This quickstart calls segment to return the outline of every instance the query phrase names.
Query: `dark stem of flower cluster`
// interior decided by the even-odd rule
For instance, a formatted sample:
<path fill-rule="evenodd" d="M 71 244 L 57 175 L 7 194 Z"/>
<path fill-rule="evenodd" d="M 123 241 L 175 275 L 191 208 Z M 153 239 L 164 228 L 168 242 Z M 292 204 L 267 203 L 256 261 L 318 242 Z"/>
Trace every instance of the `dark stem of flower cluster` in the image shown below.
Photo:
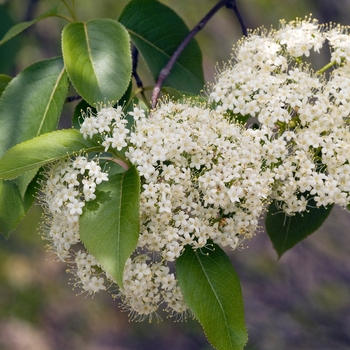
<path fill-rule="evenodd" d="M 242 32 L 244 36 L 248 36 L 248 32 L 247 27 L 243 18 L 239 10 L 237 5 L 236 0 L 230 0 L 226 5 L 226 7 L 233 10 L 234 11 L 237 18 L 241 27 Z"/>
<path fill-rule="evenodd" d="M 149 105 L 148 101 L 145 95 L 144 88 L 143 90 L 143 85 L 142 81 L 137 72 L 137 68 L 138 62 L 139 52 L 135 46 L 133 46 L 132 51 L 132 75 L 134 78 L 136 82 L 137 87 L 142 91 L 140 92 L 144 102 L 147 104 L 145 105 Z"/>
<path fill-rule="evenodd" d="M 143 88 L 143 84 L 137 72 L 138 59 L 139 53 L 136 47 L 134 46 L 133 45 L 132 52 L 132 75 L 134 78 L 136 82 L 138 88 Z"/>
<path fill-rule="evenodd" d="M 175 51 L 164 68 L 160 72 L 152 93 L 152 108 L 155 108 L 160 94 L 161 88 L 165 80 L 170 73 L 174 65 L 182 52 L 198 32 L 203 29 L 205 25 L 221 7 L 225 6 L 228 8 L 233 9 L 237 17 L 242 29 L 243 34 L 247 37 L 247 28 L 241 15 L 239 11 L 235 0 L 220 0 L 202 19 L 189 33 Z"/>

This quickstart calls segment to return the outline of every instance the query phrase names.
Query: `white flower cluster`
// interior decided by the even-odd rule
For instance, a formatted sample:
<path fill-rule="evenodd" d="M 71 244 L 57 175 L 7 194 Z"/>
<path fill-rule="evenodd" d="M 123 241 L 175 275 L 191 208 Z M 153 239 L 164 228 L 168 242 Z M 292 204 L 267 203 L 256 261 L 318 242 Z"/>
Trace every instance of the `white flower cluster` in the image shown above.
<path fill-rule="evenodd" d="M 78 156 L 73 159 L 65 159 L 52 164 L 46 174 L 46 179 L 43 183 L 40 200 L 44 209 L 43 238 L 50 242 L 48 249 L 54 253 L 62 261 L 69 262 L 73 253 L 72 247 L 80 242 L 79 225 L 79 218 L 86 202 L 96 198 L 94 193 L 97 185 L 104 181 L 108 181 L 107 173 L 103 172 L 101 168 L 95 160 L 88 161 L 86 157 L 82 156 Z M 96 274 L 97 271 L 95 267 L 99 266 L 98 262 L 89 254 L 80 251 L 76 254 L 75 261 L 77 268 L 73 270 L 77 278 L 77 285 L 81 284 L 86 292 L 92 294 L 99 290 L 106 289 L 103 285 L 103 279 Z"/>
<path fill-rule="evenodd" d="M 340 65 L 345 59 L 346 62 L 350 62 L 350 39 L 348 31 L 350 28 L 338 25 L 334 28 L 331 28 L 325 35 L 332 49 L 331 54 L 331 62 L 335 62 Z"/>
<path fill-rule="evenodd" d="M 308 19 L 304 20 L 296 19 L 298 20 L 288 23 L 287 24 L 284 20 L 280 21 L 281 27 L 275 34 L 275 36 L 280 45 L 285 45 L 288 52 L 291 56 L 295 57 L 299 57 L 305 55 L 307 58 L 310 54 L 310 50 L 312 49 L 316 52 L 319 52 L 323 45 L 325 39 L 322 31 L 323 27 L 318 25 L 318 21 L 309 17 Z"/>
<path fill-rule="evenodd" d="M 350 201 L 350 137 L 349 124 L 350 102 L 350 40 L 345 27 L 321 27 L 316 21 L 308 18 L 290 23 L 281 22 L 280 30 L 255 32 L 242 40 L 235 50 L 235 61 L 225 66 L 211 90 L 208 105 L 192 101 L 173 102 L 165 101 L 147 116 L 145 111 L 136 106 L 126 116 L 121 107 L 100 107 L 95 115 L 90 111 L 85 117 L 80 130 L 85 138 L 99 136 L 105 151 L 115 155 L 121 151 L 137 169 L 141 177 L 140 221 L 141 227 L 137 248 L 132 258 L 128 259 L 124 272 L 124 285 L 117 293 L 125 309 L 129 311 L 132 319 L 141 320 L 152 316 L 163 302 L 170 315 L 186 313 L 187 308 L 175 276 L 167 265 L 179 257 L 188 244 L 195 250 L 204 247 L 212 242 L 235 249 L 245 240 L 251 238 L 258 227 L 258 221 L 269 203 L 276 199 L 282 210 L 289 215 L 306 210 L 310 199 L 314 199 L 317 206 L 336 204 L 347 206 Z M 96 185 L 108 179 L 96 162 L 80 156 L 74 159 L 55 163 L 49 171 L 43 190 L 43 197 L 49 217 L 46 236 L 61 260 L 68 260 L 72 244 L 80 242 L 78 219 L 82 212 L 85 201 L 93 200 Z M 76 267 L 72 269 L 77 278 L 76 284 L 91 294 L 106 288 L 104 278 L 99 275 L 104 268 L 88 253 L 80 251 L 74 255 Z M 315 72 L 300 61 L 302 56 L 309 56 L 311 49 L 318 54 L 327 39 L 331 50 L 332 65 L 338 64 L 328 80 L 322 72 Z M 257 118 L 258 128 L 248 128 L 237 121 L 249 117 Z M 113 284 L 112 277 L 106 274 L 106 279 Z"/>
<path fill-rule="evenodd" d="M 145 247 L 149 250 L 159 252 L 164 260 L 173 261 L 181 255 L 185 245 L 191 245 L 194 249 L 203 248 L 210 239 L 223 246 L 229 246 L 234 249 L 245 239 L 253 236 L 271 190 L 272 175 L 263 165 L 279 156 L 279 145 L 270 140 L 271 136 L 268 131 L 248 129 L 230 121 L 221 114 L 201 106 L 193 106 L 189 103 L 178 103 L 168 102 L 152 112 L 151 118 L 138 118 L 128 141 L 129 145 L 126 155 L 137 168 L 144 180 L 141 196 L 141 231 L 139 239 L 139 247 Z"/>
<path fill-rule="evenodd" d="M 125 267 L 123 281 L 124 287 L 120 289 L 118 296 L 122 299 L 124 309 L 129 311 L 131 320 L 144 321 L 148 316 L 151 322 L 153 314 L 157 315 L 157 311 L 160 304 L 164 302 L 168 305 L 166 310 L 171 314 L 169 316 L 186 314 L 188 309 L 185 303 L 180 289 L 176 281 L 174 273 L 170 273 L 169 267 L 160 262 L 156 263 L 151 261 L 148 254 L 139 254 L 133 260 L 129 258 Z"/>
<path fill-rule="evenodd" d="M 79 250 L 76 254 L 74 262 L 73 268 L 68 270 L 68 272 L 73 273 L 75 277 L 76 282 L 74 284 L 75 287 L 79 287 L 82 291 L 90 294 L 94 294 L 102 290 L 106 290 L 105 281 L 104 277 L 101 277 L 103 269 L 97 260 L 90 254 L 85 251 Z"/>
<path fill-rule="evenodd" d="M 298 20 L 287 24 L 281 21 L 281 28 L 277 31 L 254 33 L 242 41 L 236 51 L 235 62 L 226 66 L 222 73 L 217 77 L 217 81 L 210 95 L 210 101 L 215 104 L 216 110 L 228 115 L 236 115 L 256 117 L 262 128 L 266 127 L 276 131 L 276 140 L 280 140 L 288 150 L 271 169 L 274 174 L 275 182 L 273 198 L 280 201 L 282 210 L 289 214 L 306 210 L 309 198 L 314 196 L 317 206 L 326 206 L 333 203 L 345 206 L 350 202 L 349 189 L 349 146 L 350 134 L 349 130 L 350 96 L 350 64 L 348 59 L 350 51 L 350 38 L 346 28 L 340 26 L 328 28 L 318 25 L 316 21 L 309 18 L 304 20 Z M 300 56 L 309 56 L 311 48 L 318 53 L 327 38 L 331 51 L 332 64 L 342 64 L 334 69 L 328 82 L 322 72 L 314 72 L 300 62 Z"/>
<path fill-rule="evenodd" d="M 124 287 L 120 289 L 118 295 L 122 300 L 124 308 L 129 310 L 132 318 L 143 319 L 155 313 L 162 302 L 167 304 L 166 310 L 172 315 L 186 313 L 187 308 L 174 275 L 166 265 L 180 256 L 186 245 L 190 245 L 195 249 L 202 248 L 212 241 L 223 246 L 229 246 L 234 249 L 240 246 L 245 239 L 252 237 L 258 226 L 258 220 L 263 212 L 272 190 L 273 174 L 269 169 L 269 164 L 274 163 L 286 152 L 284 145 L 274 140 L 273 133 L 268 129 L 247 129 L 225 117 L 221 114 L 206 107 L 188 102 L 184 103 L 167 102 L 162 104 L 147 118 L 144 111 L 136 107 L 129 113 L 135 122 L 129 131 L 126 127 L 125 116 L 121 110 L 103 106 L 96 114 L 90 113 L 86 118 L 80 130 L 84 137 L 90 137 L 99 133 L 103 147 L 115 149 L 114 144 L 117 137 L 119 142 L 127 144 L 125 155 L 137 168 L 142 180 L 142 186 L 140 204 L 140 219 L 141 227 L 137 250 L 147 252 L 128 260 L 124 272 Z M 97 131 L 103 125 L 102 132 Z M 119 134 L 118 128 L 123 129 Z"/>
<path fill-rule="evenodd" d="M 241 125 L 208 108 L 187 103 L 166 102 L 155 110 L 149 118 L 137 107 L 130 113 L 135 119 L 131 132 L 122 126 L 124 135 L 131 134 L 123 140 L 128 144 L 125 155 L 136 167 L 142 179 L 141 206 L 141 229 L 138 247 L 159 253 L 164 260 L 172 262 L 178 257 L 188 243 L 195 249 L 204 247 L 209 240 L 234 249 L 245 239 L 252 237 L 257 227 L 259 219 L 272 189 L 273 177 L 267 166 L 274 163 L 287 152 L 284 142 L 274 140 L 273 133 L 268 129 L 246 129 Z M 116 109 L 106 107 L 101 109 L 96 115 L 90 115 L 82 125 L 81 132 L 85 135 L 93 134 L 102 121 L 107 119 L 112 122 L 104 127 L 109 131 L 102 134 L 103 144 L 113 146 L 110 134 L 117 134 L 116 130 L 125 118 L 120 110 L 117 124 L 115 120 Z M 95 125 L 88 131 L 86 125 Z"/>
<path fill-rule="evenodd" d="M 115 148 L 119 151 L 123 148 L 127 146 L 126 137 L 129 131 L 126 127 L 127 121 L 121 107 L 120 106 L 115 109 L 113 108 L 100 108 L 96 117 L 92 113 L 85 115 L 84 121 L 81 126 L 80 131 L 83 135 L 85 139 L 89 136 L 91 138 L 96 134 L 104 134 L 104 141 L 102 144 L 107 151 L 109 147 Z"/>

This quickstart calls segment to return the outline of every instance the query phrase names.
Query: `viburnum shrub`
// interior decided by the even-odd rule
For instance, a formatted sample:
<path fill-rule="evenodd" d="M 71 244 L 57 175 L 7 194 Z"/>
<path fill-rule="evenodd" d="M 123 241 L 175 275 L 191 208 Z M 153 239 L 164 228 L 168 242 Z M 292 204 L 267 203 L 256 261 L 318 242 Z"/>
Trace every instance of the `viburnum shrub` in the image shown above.
<path fill-rule="evenodd" d="M 0 100 L 1 144 L 0 175 L 2 179 L 1 201 L 12 196 L 11 208 L 1 214 L 1 230 L 7 237 L 37 197 L 43 208 L 42 235 L 48 242 L 48 250 L 58 259 L 68 264 L 68 271 L 74 275 L 73 284 L 82 294 L 94 295 L 101 291 L 109 291 L 133 320 L 161 319 L 161 308 L 177 321 L 192 317 L 198 319 L 212 345 L 219 349 L 242 349 L 247 341 L 240 282 L 223 248 L 241 251 L 260 229 L 259 220 L 265 215 L 266 230 L 279 256 L 316 230 L 325 221 L 334 203 L 346 209 L 350 202 L 350 133 L 349 128 L 350 94 L 350 39 L 347 28 L 339 25 L 320 25 L 312 16 L 290 22 L 281 21 L 279 29 L 246 31 L 234 1 L 219 1 L 214 10 L 225 5 L 235 10 L 246 35 L 234 46 L 231 60 L 222 67 L 213 84 L 204 86 L 199 48 L 194 41 L 187 45 L 198 29 L 188 32 L 181 19 L 169 8 L 154 0 L 131 0 L 118 20 L 104 19 L 79 22 L 70 6 L 64 1 L 73 18 L 62 32 L 62 57 L 36 62 L 14 77 L 0 76 L 4 86 Z M 71 129 L 55 130 L 70 81 L 82 100 L 77 106 Z M 137 52 L 141 54 L 156 81 L 150 106 L 137 71 Z M 10 29 L 0 43 L 5 42 L 36 21 L 49 16 L 66 17 L 55 7 L 30 23 L 20 24 Z M 331 50 L 330 63 L 316 71 L 304 58 Z M 162 21 L 138 23 L 148 13 L 160 13 Z M 176 95 L 158 98 L 163 85 Z M 135 90 L 132 86 L 131 76 L 138 82 Z M 130 41 L 134 44 L 131 56 Z"/>

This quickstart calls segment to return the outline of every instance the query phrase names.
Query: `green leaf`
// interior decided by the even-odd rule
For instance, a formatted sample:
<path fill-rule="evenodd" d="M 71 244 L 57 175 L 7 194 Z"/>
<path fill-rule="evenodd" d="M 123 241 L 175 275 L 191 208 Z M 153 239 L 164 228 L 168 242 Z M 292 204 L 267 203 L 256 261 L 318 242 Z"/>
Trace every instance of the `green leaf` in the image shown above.
<path fill-rule="evenodd" d="M 13 78 L 7 75 L 1 74 L 0 75 L 0 98 L 2 94 L 6 87 L 12 79 Z"/>
<path fill-rule="evenodd" d="M 232 266 L 229 259 L 223 250 L 214 243 L 211 249 L 204 248 L 200 250 L 194 251 L 190 246 L 186 246 L 184 253 L 177 259 L 176 266 L 176 275 L 185 301 L 201 324 L 205 332 L 208 339 L 215 348 L 225 350 L 241 350 L 247 342 L 247 334 L 244 319 L 244 309 L 241 289 L 239 279 Z"/>
<path fill-rule="evenodd" d="M 311 198 L 308 203 L 308 210 L 301 213 L 297 213 L 292 216 L 288 216 L 284 213 L 276 206 L 276 202 L 271 203 L 268 210 L 265 221 L 265 225 L 266 231 L 277 253 L 279 258 L 287 251 L 293 247 L 298 243 L 317 230 L 321 226 L 328 216 L 332 209 L 333 205 L 326 207 L 322 206 L 317 209 L 315 201 Z"/>
<path fill-rule="evenodd" d="M 29 184 L 33 179 L 37 173 L 39 169 L 40 168 L 36 168 L 32 170 L 25 173 L 14 179 L 14 183 L 18 186 L 20 193 L 22 197 L 23 198 L 26 192 L 27 188 Z"/>
<path fill-rule="evenodd" d="M 104 268 L 115 280 L 121 288 L 123 285 L 123 273 L 126 261 L 135 249 L 137 245 L 140 227 L 139 212 L 140 179 L 136 169 L 133 165 L 128 171 L 121 173 L 117 173 L 109 176 L 109 181 L 101 183 L 97 188 L 95 200 L 87 203 L 80 218 L 80 236 L 82 241 L 87 249 L 99 262 Z"/>
<path fill-rule="evenodd" d="M 61 57 L 51 59 L 38 62 L 28 67 L 10 81 L 2 95 L 0 101 L 0 157 L 8 149 L 16 144 L 55 129 L 57 125 L 68 87 L 68 80 Z"/>
<path fill-rule="evenodd" d="M 127 89 L 131 78 L 131 71 L 132 67 L 129 36 L 124 27 L 116 21 L 109 19 L 99 19 L 86 22 L 76 22 L 68 24 L 64 29 L 62 35 L 62 45 L 63 55 L 68 74 L 72 83 L 79 94 L 91 105 L 101 102 L 115 102 L 119 100 Z"/>
<path fill-rule="evenodd" d="M 61 57 L 51 59 L 38 62 L 28 67 L 9 82 L 0 100 L 0 157 L 8 149 L 16 144 L 47 132 L 54 130 L 57 126 L 61 110 L 64 102 L 68 87 L 68 79 Z M 34 170 L 29 174 L 15 181 L 19 187 L 20 192 L 23 196 L 29 183 L 37 172 Z"/>
<path fill-rule="evenodd" d="M 71 129 L 65 129 L 44 134 L 30 140 L 20 143 L 8 150 L 0 160 L 0 178 L 5 179 L 12 179 L 29 171 L 40 167 L 44 165 L 67 156 L 73 155 L 81 150 L 85 150 L 86 152 L 103 150 L 103 147 L 99 145 L 98 140 L 94 139 L 85 140 L 78 130 Z"/>
<path fill-rule="evenodd" d="M 124 9 L 119 20 L 128 30 L 133 41 L 146 63 L 150 70 L 154 80 L 156 81 L 161 69 L 165 67 L 170 58 L 179 45 L 187 35 L 189 31 L 182 19 L 171 9 L 158 1 L 150 0 L 132 0 Z M 202 54 L 196 41 L 192 40 L 181 54 L 163 85 L 172 87 L 179 90 L 198 94 L 204 85 L 204 81 L 202 65 Z"/>
<path fill-rule="evenodd" d="M 0 98 L 0 157 L 8 149 L 18 143 L 32 138 L 38 135 L 52 130 L 56 128 L 68 86 L 68 78 L 64 68 L 62 58 L 56 58 L 35 63 L 27 68 L 10 81 L 4 75 L 1 80 L 4 84 L 8 82 Z M 1 212 L 0 229 L 8 236 L 9 232 L 13 230 L 24 216 L 34 199 L 31 194 L 30 187 L 27 191 L 29 183 L 33 180 L 38 168 L 34 165 L 31 172 L 13 182 L 1 182 L 0 193 L 0 208 Z M 7 166 L 16 163 L 17 159 L 9 159 Z M 30 157 L 29 150 L 24 150 L 25 155 Z"/>
<path fill-rule="evenodd" d="M 59 9 L 60 5 L 55 5 L 57 6 L 53 7 L 41 15 L 30 21 L 28 21 L 16 24 L 16 25 L 9 29 L 0 41 L 0 46 L 32 25 L 45 18 L 55 16 L 59 13 Z"/>
<path fill-rule="evenodd" d="M 11 231 L 13 231 L 29 209 L 35 200 L 36 182 L 34 179 L 30 185 L 23 199 L 17 185 L 11 181 L 0 180 L 0 231 L 7 239 Z"/>

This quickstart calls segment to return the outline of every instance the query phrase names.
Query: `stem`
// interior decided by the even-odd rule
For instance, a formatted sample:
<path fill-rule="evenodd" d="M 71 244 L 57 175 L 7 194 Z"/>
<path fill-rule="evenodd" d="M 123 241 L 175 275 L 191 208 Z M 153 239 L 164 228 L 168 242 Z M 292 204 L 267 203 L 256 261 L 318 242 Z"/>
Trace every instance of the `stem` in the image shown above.
<path fill-rule="evenodd" d="M 75 20 L 74 18 L 71 18 L 67 16 L 59 14 L 57 14 L 53 16 L 64 19 L 71 23 L 72 22 L 76 21 Z"/>
<path fill-rule="evenodd" d="M 330 68 L 336 64 L 335 60 L 334 62 L 330 62 L 322 68 L 315 73 L 321 74 L 323 73 Z"/>
<path fill-rule="evenodd" d="M 75 7 L 75 0 L 72 0 L 72 8 L 74 15 L 75 18 L 75 12 L 76 14 Z"/>
<path fill-rule="evenodd" d="M 132 75 L 134 78 L 136 82 L 138 88 L 141 95 L 142 100 L 144 101 L 147 106 L 149 106 L 149 103 L 145 94 L 143 85 L 142 81 L 137 72 L 137 68 L 138 62 L 139 52 L 135 46 L 133 46 L 132 51 Z"/>
<path fill-rule="evenodd" d="M 200 30 L 202 30 L 205 25 L 214 15 L 221 7 L 225 6 L 229 8 L 233 9 L 240 23 L 244 35 L 247 36 L 247 29 L 241 16 L 236 4 L 236 0 L 220 0 L 202 19 L 189 33 L 177 48 L 173 54 L 164 68 L 160 72 L 152 93 L 152 108 L 155 108 L 160 94 L 161 88 L 165 80 L 169 74 L 180 55 L 189 43 Z"/>
<path fill-rule="evenodd" d="M 129 167 L 125 162 L 118 158 L 108 157 L 100 157 L 100 159 L 110 160 L 111 161 L 121 166 L 126 170 L 129 170 Z"/>
<path fill-rule="evenodd" d="M 132 51 L 132 74 L 135 79 L 136 83 L 138 88 L 143 88 L 143 84 L 137 72 L 137 69 L 139 52 L 135 46 L 133 46 Z"/>
<path fill-rule="evenodd" d="M 74 10 L 75 5 L 74 4 L 74 0 L 73 0 L 72 5 L 73 9 L 67 4 L 66 0 L 62 0 L 62 1 L 68 10 L 70 14 L 72 17 L 73 21 L 77 21 L 77 18 L 75 14 L 75 8 Z"/>
<path fill-rule="evenodd" d="M 237 6 L 236 0 L 233 0 L 229 1 L 229 4 L 226 4 L 226 7 L 232 9 L 233 9 L 237 18 L 240 24 L 242 31 L 242 32 L 244 36 L 248 36 L 248 32 L 247 27 L 239 10 Z"/>

